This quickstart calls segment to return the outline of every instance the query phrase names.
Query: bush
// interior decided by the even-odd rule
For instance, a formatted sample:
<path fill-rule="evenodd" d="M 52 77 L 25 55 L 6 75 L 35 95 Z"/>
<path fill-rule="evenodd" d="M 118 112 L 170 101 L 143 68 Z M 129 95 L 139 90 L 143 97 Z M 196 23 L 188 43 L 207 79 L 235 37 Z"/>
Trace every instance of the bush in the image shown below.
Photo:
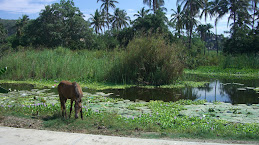
<path fill-rule="evenodd" d="M 183 64 L 181 60 L 182 53 L 181 55 L 180 49 L 179 45 L 175 44 L 167 44 L 165 40 L 164 40 L 162 36 L 149 36 L 145 37 L 139 37 L 132 40 L 128 45 L 126 49 L 126 53 L 117 64 L 112 68 L 110 72 L 107 76 L 108 80 L 109 81 L 117 83 L 131 83 L 143 85 L 157 85 L 168 84 L 177 79 L 180 74 L 181 76 L 183 69 Z"/>

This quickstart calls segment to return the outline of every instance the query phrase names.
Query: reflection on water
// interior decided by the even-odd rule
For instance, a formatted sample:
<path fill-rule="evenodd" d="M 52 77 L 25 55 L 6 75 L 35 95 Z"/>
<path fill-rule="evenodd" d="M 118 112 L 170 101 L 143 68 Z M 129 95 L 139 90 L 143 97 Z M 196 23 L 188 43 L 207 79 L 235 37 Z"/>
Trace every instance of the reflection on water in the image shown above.
<path fill-rule="evenodd" d="M 252 89 L 259 87 L 259 79 L 251 79 L 247 80 L 239 79 L 218 79 L 198 77 L 196 75 L 195 78 L 188 78 L 189 80 L 193 79 L 193 81 L 197 80 L 202 81 L 206 81 L 210 82 L 203 87 L 195 88 L 171 89 L 163 89 L 159 88 L 153 89 L 138 88 L 136 87 L 124 89 L 116 90 L 105 90 L 101 92 L 108 93 L 114 93 L 109 97 L 128 99 L 133 101 L 138 100 L 142 100 L 146 101 L 155 100 L 172 101 L 176 101 L 181 99 L 198 100 L 206 100 L 209 102 L 213 102 L 218 101 L 230 103 L 235 104 L 259 104 L 259 94 Z"/>
<path fill-rule="evenodd" d="M 134 87 L 125 89 L 111 89 L 99 91 L 97 90 L 91 90 L 83 88 L 84 92 L 92 93 L 93 94 L 97 92 L 110 93 L 114 93 L 108 97 L 128 99 L 133 101 L 140 100 L 146 101 L 155 100 L 162 100 L 167 102 L 172 101 L 176 101 L 181 99 L 198 100 L 202 100 L 204 99 L 210 102 L 218 101 L 231 103 L 234 104 L 259 104 L 259 94 L 252 89 L 259 87 L 259 79 L 248 80 L 236 79 L 223 79 L 203 78 L 195 76 L 194 80 L 205 81 L 210 82 L 203 87 L 195 88 L 171 89 L 164 89 L 160 88 L 150 89 Z M 34 86 L 26 84 L 0 84 L 5 88 L 10 88 L 13 90 L 29 90 L 34 88 Z M 57 93 L 57 88 L 50 90 Z M 188 79 L 191 80 L 191 78 Z"/>
<path fill-rule="evenodd" d="M 250 81 L 249 85 L 243 81 L 242 83 L 237 83 L 237 79 L 236 82 L 229 83 L 231 82 L 225 82 L 221 80 L 216 80 L 212 82 L 211 82 L 204 87 L 200 88 L 194 88 L 194 90 L 198 90 L 198 94 L 196 95 L 200 96 L 196 99 L 204 99 L 208 101 L 209 102 L 219 101 L 224 102 L 235 104 L 255 104 L 259 103 L 259 94 L 254 91 L 253 89 L 256 87 L 258 87 L 258 83 L 257 86 L 255 85 L 250 84 L 259 80 Z"/>
<path fill-rule="evenodd" d="M 162 88 L 150 89 L 134 87 L 131 88 L 121 89 L 114 89 L 104 90 L 101 92 L 108 93 L 114 93 L 109 97 L 128 99 L 133 101 L 138 100 L 148 101 L 153 100 L 162 100 L 167 102 L 172 101 L 176 101 L 182 99 L 189 99 L 193 100 L 197 98 L 197 96 L 195 92 L 194 93 L 192 88 L 180 89 L 166 89 Z"/>

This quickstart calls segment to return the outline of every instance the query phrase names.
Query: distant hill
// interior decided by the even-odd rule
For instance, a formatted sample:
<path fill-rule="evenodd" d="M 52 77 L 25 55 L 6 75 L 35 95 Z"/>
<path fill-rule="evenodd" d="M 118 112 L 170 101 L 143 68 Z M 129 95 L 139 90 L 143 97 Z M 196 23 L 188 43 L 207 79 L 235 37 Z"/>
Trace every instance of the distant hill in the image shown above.
<path fill-rule="evenodd" d="M 15 24 L 17 20 L 13 20 L 1 19 L 0 17 L 0 24 L 1 22 L 4 26 L 4 27 L 8 32 L 8 36 L 12 35 L 16 33 Z"/>

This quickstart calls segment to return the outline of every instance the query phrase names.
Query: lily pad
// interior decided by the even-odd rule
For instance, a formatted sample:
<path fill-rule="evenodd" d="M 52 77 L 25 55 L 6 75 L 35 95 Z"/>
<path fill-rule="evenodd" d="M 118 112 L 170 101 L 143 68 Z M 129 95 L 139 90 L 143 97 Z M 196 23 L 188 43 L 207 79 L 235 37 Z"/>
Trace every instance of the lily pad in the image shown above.
<path fill-rule="evenodd" d="M 254 90 L 256 88 L 252 87 L 245 87 L 250 90 Z"/>
<path fill-rule="evenodd" d="M 220 119 L 217 116 L 220 116 L 220 118 L 221 119 L 232 122 L 251 123 L 259 123 L 258 109 L 257 109 L 256 105 L 251 105 L 249 106 L 244 104 L 232 105 L 229 103 L 223 103 L 219 104 L 216 105 L 214 104 L 202 105 L 185 105 L 186 110 L 184 110 L 180 111 L 181 114 L 185 114 L 184 115 L 193 117 L 194 116 L 200 117 L 204 117 L 204 114 L 206 114 L 206 116 L 210 116 L 216 119 Z M 210 111 L 209 108 L 213 108 L 215 112 L 208 112 Z"/>
<path fill-rule="evenodd" d="M 242 91 L 246 91 L 246 88 L 237 88 L 237 90 Z"/>
<path fill-rule="evenodd" d="M 243 86 L 245 84 L 237 83 L 232 83 L 235 85 Z"/>

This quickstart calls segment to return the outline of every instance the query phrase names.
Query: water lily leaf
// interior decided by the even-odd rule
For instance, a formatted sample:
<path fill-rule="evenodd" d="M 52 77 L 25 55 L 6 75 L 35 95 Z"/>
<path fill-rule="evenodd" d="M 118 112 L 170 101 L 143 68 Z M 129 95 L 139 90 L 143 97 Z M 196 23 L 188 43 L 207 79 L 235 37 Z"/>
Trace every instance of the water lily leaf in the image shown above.
<path fill-rule="evenodd" d="M 245 84 L 237 83 L 232 83 L 235 85 L 243 86 Z"/>
<path fill-rule="evenodd" d="M 5 89 L 0 86 L 0 93 L 8 93 L 9 91 Z"/>
<path fill-rule="evenodd" d="M 254 90 L 256 88 L 252 87 L 245 87 L 250 90 Z"/>

